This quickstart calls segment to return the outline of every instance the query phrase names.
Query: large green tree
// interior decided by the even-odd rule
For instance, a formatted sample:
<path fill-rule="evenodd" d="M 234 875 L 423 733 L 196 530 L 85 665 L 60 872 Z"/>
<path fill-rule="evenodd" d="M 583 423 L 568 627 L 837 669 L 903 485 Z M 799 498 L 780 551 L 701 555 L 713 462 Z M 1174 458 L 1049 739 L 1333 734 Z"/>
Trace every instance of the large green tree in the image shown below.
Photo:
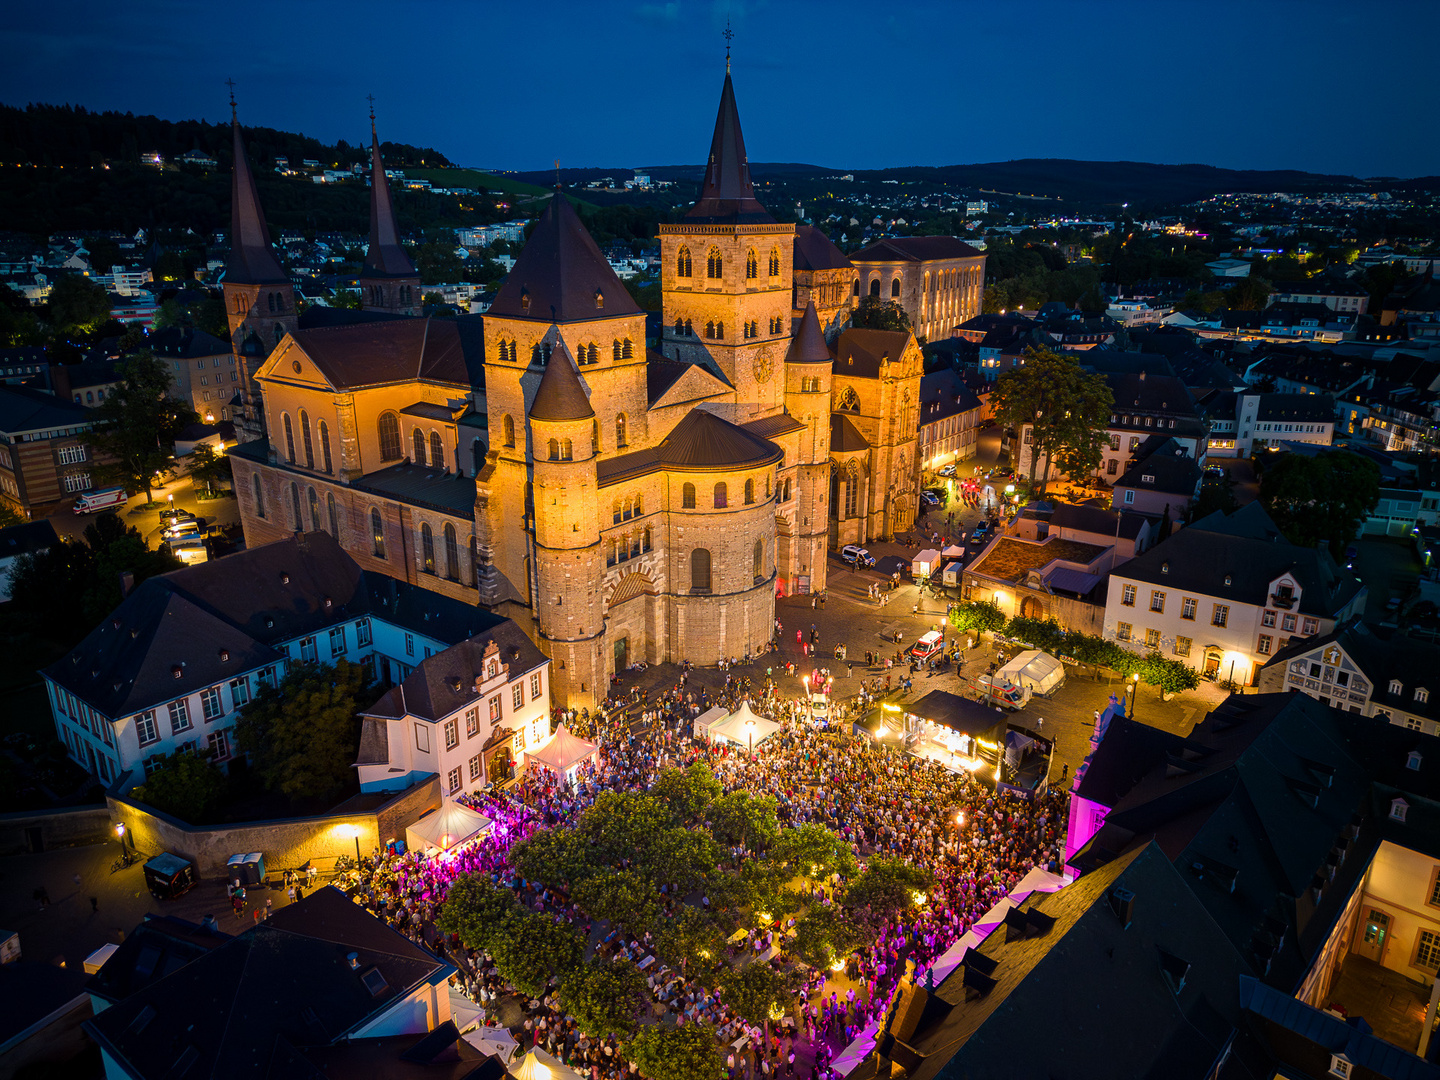
<path fill-rule="evenodd" d="M 852 326 L 858 328 L 908 332 L 913 328 L 907 314 L 898 302 L 868 295 L 861 298 L 852 316 Z"/>
<path fill-rule="evenodd" d="M 659 908 L 655 900 L 656 890 L 652 883 L 633 870 L 617 870 L 600 873 L 578 884 L 573 891 L 572 897 L 577 906 L 592 918 L 604 920 L 620 927 L 632 935 L 640 935 L 654 918 Z"/>
<path fill-rule="evenodd" d="M 709 806 L 708 815 L 715 838 L 724 844 L 743 844 L 751 851 L 766 851 L 775 841 L 779 832 L 776 797 L 768 795 L 755 796 L 743 790 L 732 792 L 713 801 Z"/>
<path fill-rule="evenodd" d="M 1199 684 L 1199 674 L 1197 670 L 1180 660 L 1167 657 L 1157 651 L 1153 651 L 1145 656 L 1137 669 L 1142 681 L 1157 688 L 1163 701 L 1177 693 L 1195 689 Z"/>
<path fill-rule="evenodd" d="M 718 1080 L 722 1073 L 722 1065 L 714 1028 L 705 1023 L 692 1023 L 672 1029 L 657 1025 L 643 1025 L 628 1045 L 628 1055 L 645 1080 Z"/>
<path fill-rule="evenodd" d="M 151 502 L 156 478 L 172 471 L 174 441 L 182 429 L 199 418 L 188 402 L 171 396 L 171 374 L 169 366 L 145 349 L 125 359 L 116 367 L 123 381 L 95 410 L 97 425 L 87 438 L 104 463 L 97 471 L 105 481 L 122 485 L 130 492 L 144 491 Z"/>
<path fill-rule="evenodd" d="M 646 999 L 645 981 L 636 968 L 629 964 L 606 961 L 596 958 L 572 970 L 560 984 L 559 998 L 561 1006 L 576 1022 L 584 1033 L 593 1038 L 605 1038 L 612 1035 L 627 1039 L 637 1028 L 637 1017 Z"/>
<path fill-rule="evenodd" d="M 173 815 L 188 823 L 208 824 L 224 795 L 226 780 L 224 774 L 208 752 L 182 751 L 165 756 L 134 791 L 136 798 L 162 811 Z"/>
<path fill-rule="evenodd" d="M 957 605 L 950 610 L 948 617 L 949 624 L 955 629 L 976 634 L 999 631 L 1006 625 L 1006 618 L 997 604 L 990 600 L 974 600 Z"/>
<path fill-rule="evenodd" d="M 363 667 L 343 660 L 333 666 L 296 664 L 276 687 L 264 686 L 242 711 L 235 728 L 240 748 L 251 757 L 255 770 L 267 787 L 294 799 L 310 797 L 329 801 L 355 785 L 354 761 L 358 749 L 360 726 L 358 710 L 371 701 L 369 672 Z"/>
<path fill-rule="evenodd" d="M 108 296 L 103 287 L 78 273 L 60 278 L 52 288 L 47 299 L 48 321 L 56 334 L 90 334 L 110 319 L 110 304 Z"/>
<path fill-rule="evenodd" d="M 518 908 L 514 893 L 495 884 L 488 876 L 477 873 L 463 873 L 452 881 L 436 919 L 437 926 L 443 933 L 457 935 L 468 948 L 487 951 L 492 938 Z"/>
<path fill-rule="evenodd" d="M 873 930 L 916 904 L 918 895 L 925 892 L 932 886 L 932 876 L 924 868 L 900 859 L 875 858 L 848 888 L 843 901 L 845 911 L 854 922 Z"/>
<path fill-rule="evenodd" d="M 661 801 L 670 812 L 676 825 L 687 824 L 699 819 L 708 805 L 722 794 L 722 788 L 706 763 L 698 762 L 683 770 L 674 767 L 663 770 L 650 789 L 650 793 Z"/>
<path fill-rule="evenodd" d="M 768 964 L 748 963 L 737 970 L 731 969 L 720 979 L 722 999 L 734 1012 L 753 1026 L 763 1026 L 784 1006 L 795 999 L 798 981 L 793 975 L 788 976 Z"/>
<path fill-rule="evenodd" d="M 1028 440 L 1030 450 L 1028 472 L 1030 486 L 1034 489 L 1037 469 L 1043 457 L 1045 463 L 1039 490 L 1043 493 L 1052 465 L 1058 465 L 1071 476 L 1083 476 L 1098 467 L 1107 438 L 1107 426 L 1115 403 L 1103 376 L 1085 372 L 1072 356 L 1058 354 L 1047 348 L 1030 346 L 1024 350 L 1023 363 L 1000 375 L 992 398 L 996 418 L 1019 438 Z"/>
<path fill-rule="evenodd" d="M 1341 553 L 1379 501 L 1380 470 L 1376 462 L 1346 450 L 1331 450 L 1311 457 L 1295 453 L 1267 454 L 1258 460 L 1262 467 L 1259 497 L 1274 521 L 1291 542 L 1306 547 L 1326 542 L 1335 556 Z"/>

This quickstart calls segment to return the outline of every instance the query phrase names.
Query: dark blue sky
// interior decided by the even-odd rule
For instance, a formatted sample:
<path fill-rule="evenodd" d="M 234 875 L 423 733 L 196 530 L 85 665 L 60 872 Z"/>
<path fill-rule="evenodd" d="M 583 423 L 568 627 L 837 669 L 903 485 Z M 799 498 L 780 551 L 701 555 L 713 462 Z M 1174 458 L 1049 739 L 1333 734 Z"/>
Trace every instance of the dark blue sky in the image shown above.
<path fill-rule="evenodd" d="M 1397 176 L 1440 174 L 1431 56 L 1440 20 L 1438 0 L 866 0 L 554 0 L 540 3 L 434 0 L 256 2 L 252 0 L 51 0 L 7 9 L 0 66 L 0 102 L 67 102 L 171 117 L 226 117 L 224 78 L 235 78 L 243 121 L 354 142 L 367 135 L 365 94 L 375 93 L 382 138 L 433 146 L 460 163 L 493 167 L 632 166 L 703 161 L 723 75 L 722 31 L 728 14 L 733 23 L 736 89 L 750 157 L 852 168 L 981 162 L 1027 157 L 1128 160 Z"/>

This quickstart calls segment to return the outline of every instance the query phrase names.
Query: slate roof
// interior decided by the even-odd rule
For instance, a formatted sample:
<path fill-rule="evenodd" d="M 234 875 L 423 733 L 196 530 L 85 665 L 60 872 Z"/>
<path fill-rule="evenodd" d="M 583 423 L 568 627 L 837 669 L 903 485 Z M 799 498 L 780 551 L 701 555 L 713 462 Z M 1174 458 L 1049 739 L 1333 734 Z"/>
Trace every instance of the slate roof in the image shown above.
<path fill-rule="evenodd" d="M 841 413 L 832 413 L 830 421 L 831 436 L 830 445 L 832 451 L 837 452 L 863 451 L 870 449 L 870 443 L 847 416 Z"/>
<path fill-rule="evenodd" d="M 838 340 L 833 370 L 836 375 L 878 379 L 882 360 L 899 361 L 911 337 L 908 332 L 853 328 L 843 330 Z"/>
<path fill-rule="evenodd" d="M 981 408 L 981 402 L 969 389 L 958 373 L 951 369 L 941 369 L 922 375 L 919 394 L 919 424 L 923 426 L 939 422 L 959 414 Z"/>
<path fill-rule="evenodd" d="M 292 336 L 294 343 L 336 389 L 341 390 L 420 380 L 467 388 L 473 387 L 472 368 L 483 368 L 483 356 L 476 353 L 480 346 L 479 324 L 448 318 L 409 318 L 298 330 Z"/>
<path fill-rule="evenodd" d="M 85 984 L 86 991 L 114 1003 L 179 970 L 197 958 L 231 940 L 231 936 L 218 930 L 212 931 L 176 917 L 147 915 L 144 921 L 127 936 L 100 969 Z"/>
<path fill-rule="evenodd" d="M 60 542 L 53 523 L 48 519 L 41 519 L 0 529 L 0 559 L 12 558 L 23 554 L 46 549 Z"/>
<path fill-rule="evenodd" d="M 755 197 L 730 74 L 727 69 L 700 196 L 686 215 L 688 221 L 721 224 L 771 224 L 775 220 Z"/>
<path fill-rule="evenodd" d="M 400 242 L 393 204 L 378 141 L 372 119 L 372 164 L 370 202 L 370 225 L 368 245 L 360 278 L 416 277 L 419 273 Z"/>
<path fill-rule="evenodd" d="M 1334 423 L 1336 415 L 1334 398 L 1325 394 L 1277 393 L 1257 394 L 1258 399 L 1255 419 L 1259 422 L 1277 422 Z"/>
<path fill-rule="evenodd" d="M 559 193 L 551 198 L 532 233 L 486 314 L 561 323 L 634 315 L 641 311 L 596 245 L 567 198 Z M 603 297 L 603 308 L 597 305 L 597 292 Z"/>
<path fill-rule="evenodd" d="M 1339 569 L 1327 550 L 1299 547 L 1286 541 L 1257 500 L 1226 517 L 1218 511 L 1188 526 L 1115 570 L 1117 577 L 1163 586 L 1176 592 L 1244 603 L 1265 604 L 1269 582 L 1288 572 L 1294 577 L 1301 591 L 1297 610 L 1304 614 L 1330 617 L 1347 604 L 1362 587 L 1357 578 Z"/>
<path fill-rule="evenodd" d="M 691 410 L 658 446 L 602 460 L 597 467 L 598 485 L 603 487 L 659 471 L 724 471 L 773 463 L 783 459 L 783 451 L 769 440 L 697 407 Z"/>
<path fill-rule="evenodd" d="M 564 343 L 558 342 L 546 366 L 528 414 L 532 420 L 561 422 L 588 419 L 596 415 L 590 403 L 589 393 L 580 380 L 577 369 Z"/>
<path fill-rule="evenodd" d="M 1290 644 L 1273 655 L 1264 666 L 1287 672 L 1289 661 L 1333 643 L 1339 646 L 1363 673 L 1371 685 L 1371 700 L 1379 708 L 1391 709 L 1440 721 L 1440 646 L 1397 633 L 1382 636 L 1357 617 L 1340 624 L 1327 634 L 1315 637 L 1292 639 Z M 1430 690 L 1425 702 L 1415 700 L 1414 692 L 1418 688 Z M 1390 684 L 1398 680 L 1402 687 L 1399 694 L 1390 693 Z"/>
<path fill-rule="evenodd" d="M 853 268 L 851 261 L 829 238 L 824 232 L 815 226 L 799 225 L 796 229 L 794 247 L 794 271 L 812 271 Z"/>
<path fill-rule="evenodd" d="M 170 326 L 151 332 L 145 346 L 158 355 L 166 357 L 193 358 L 232 354 L 232 347 L 230 343 L 206 332 L 192 327 Z"/>
<path fill-rule="evenodd" d="M 849 255 L 851 263 L 879 263 L 899 261 L 925 261 L 964 258 L 983 258 L 986 254 L 954 236 L 935 236 L 915 237 L 885 238 Z"/>
<path fill-rule="evenodd" d="M 1245 960 L 1227 941 L 1162 854 L 1151 846 L 1086 875 L 1056 893 L 1033 893 L 938 986 L 921 1009 L 909 1011 L 893 1057 L 904 1065 L 910 1080 L 1054 1076 L 1058 1060 L 1069 1080 L 1110 1080 L 1115 1077 L 1197 1079 L 1217 1060 L 1239 1016 L 1239 975 L 1250 972 Z M 874 1080 L 874 1055 L 850 1074 L 851 1080 Z M 1117 913 L 1121 891 L 1135 897 L 1128 925 Z M 1178 992 L 1166 969 L 1184 978 Z M 1073 992 L 1057 993 L 1059 987 L 1084 987 Z"/>
<path fill-rule="evenodd" d="M 646 368 L 647 390 L 647 402 L 652 405 L 666 393 L 692 365 L 684 362 L 666 359 L 660 353 L 649 357 Z"/>
<path fill-rule="evenodd" d="M 232 221 L 230 240 L 231 247 L 225 270 L 225 280 L 232 283 L 247 284 L 283 284 L 289 281 L 271 245 L 271 239 L 260 204 L 253 175 L 238 122 L 233 122 Z"/>
<path fill-rule="evenodd" d="M 833 358 L 820 326 L 816 309 L 813 301 L 809 301 L 787 351 L 785 359 L 786 363 L 810 363 L 831 364 Z"/>
<path fill-rule="evenodd" d="M 805 423 L 787 413 L 782 413 L 748 422 L 741 426 L 744 430 L 763 439 L 770 439 L 806 429 Z"/>
<path fill-rule="evenodd" d="M 354 1039 L 336 1045 L 295 1047 L 286 1040 L 277 1040 L 277 1049 L 271 1060 L 267 1080 L 482 1080 L 503 1080 L 507 1075 L 505 1064 L 496 1056 L 484 1054 L 460 1037 L 453 1021 L 449 1021 L 424 1035 L 410 1034 Z"/>
<path fill-rule="evenodd" d="M 275 912 L 265 921 L 107 1009 L 83 1025 L 95 1040 L 130 1075 L 158 1080 L 162 1077 L 250 1078 L 267 1075 L 277 1047 L 334 1044 L 426 983 L 439 984 L 455 969 L 387 926 L 333 887 L 325 887 Z M 361 980 L 373 971 L 380 976 L 375 993 Z M 352 970 L 346 957 L 358 953 L 358 970 Z"/>
<path fill-rule="evenodd" d="M 370 614 L 443 641 L 457 642 L 504 620 L 465 604 L 360 568 L 328 533 L 314 531 L 144 581 L 69 653 L 44 670 L 46 675 L 107 717 L 119 718 L 280 660 L 280 644 Z"/>
<path fill-rule="evenodd" d="M 512 681 L 543 666 L 548 661 L 514 621 L 504 620 L 488 633 L 460 642 L 422 661 L 400 685 L 391 690 L 363 714 L 370 717 L 399 718 L 408 714 L 435 722 L 469 705 L 478 704 L 482 698 L 474 691 L 474 682 L 483 670 L 483 657 L 492 641 L 499 646 L 501 663 L 508 666 L 508 679 Z"/>
<path fill-rule="evenodd" d="M 88 428 L 94 421 L 93 411 L 52 394 L 22 386 L 0 385 L 0 433 L 13 436 L 23 433 L 60 428 Z"/>
<path fill-rule="evenodd" d="M 1118 515 L 1119 534 L 1122 538 L 1134 540 L 1147 520 L 1143 515 L 1128 513 L 1118 514 L 1114 511 L 1092 506 L 1064 503 L 1058 503 L 1050 518 L 1051 529 L 1063 527 L 1094 534 L 1112 537 L 1116 535 Z"/>
<path fill-rule="evenodd" d="M 1194 458 L 1190 457 L 1186 448 L 1171 438 L 1165 438 L 1146 456 L 1132 463 L 1114 483 L 1114 487 L 1170 494 L 1189 499 L 1194 497 L 1202 476 L 1202 470 Z"/>
<path fill-rule="evenodd" d="M 426 506 L 448 514 L 470 517 L 474 512 L 476 493 L 476 480 L 463 472 L 444 472 L 433 467 L 407 463 L 400 463 L 365 475 L 352 483 L 352 487 L 410 504 Z"/>

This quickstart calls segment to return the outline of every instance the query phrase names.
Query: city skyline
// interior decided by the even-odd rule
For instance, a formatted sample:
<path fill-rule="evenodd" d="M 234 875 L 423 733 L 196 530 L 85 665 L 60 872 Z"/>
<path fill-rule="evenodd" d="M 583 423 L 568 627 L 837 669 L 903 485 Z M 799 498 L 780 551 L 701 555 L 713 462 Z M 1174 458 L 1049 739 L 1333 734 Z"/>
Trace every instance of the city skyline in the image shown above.
<path fill-rule="evenodd" d="M 1337 3 L 1270 5 L 1258 11 L 1228 3 L 1137 8 L 1129 3 L 1032 4 L 1023 25 L 1007 12 L 970 4 L 917 4 L 901 16 L 850 3 L 664 2 L 602 6 L 558 3 L 548 25 L 533 25 L 520 10 L 457 1 L 423 8 L 427 18 L 393 24 L 378 5 L 285 7 L 261 3 L 236 29 L 223 11 L 159 2 L 114 9 L 97 3 L 17 12 L 10 27 L 13 61 L 0 76 L 0 101 L 15 105 L 38 102 L 219 122 L 229 118 L 224 78 L 235 78 L 242 123 L 362 144 L 368 135 L 366 95 L 373 93 L 384 138 L 434 148 L 459 164 L 508 169 L 646 166 L 697 163 L 705 153 L 695 119 L 709 114 L 724 71 L 724 27 L 733 27 L 736 90 L 754 160 L 854 169 L 978 163 L 1040 157 L 1407 177 L 1440 174 L 1440 147 L 1395 136 L 1426 125 L 1423 94 L 1376 101 L 1361 88 L 1365 72 L 1419 67 L 1435 8 L 1400 0 L 1358 13 Z M 1358 78 L 1316 78 L 1316 59 L 1343 42 L 1336 55 Z M 224 42 L 213 60 L 195 42 Z"/>

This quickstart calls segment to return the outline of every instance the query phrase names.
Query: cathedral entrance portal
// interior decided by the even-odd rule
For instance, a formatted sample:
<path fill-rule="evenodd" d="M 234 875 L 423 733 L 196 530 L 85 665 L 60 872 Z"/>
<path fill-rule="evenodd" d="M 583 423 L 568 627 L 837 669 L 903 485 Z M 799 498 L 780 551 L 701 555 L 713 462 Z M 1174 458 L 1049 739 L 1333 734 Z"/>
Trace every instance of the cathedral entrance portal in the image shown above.
<path fill-rule="evenodd" d="M 628 637 L 622 637 L 614 642 L 614 672 L 618 675 L 623 673 L 628 665 Z"/>

